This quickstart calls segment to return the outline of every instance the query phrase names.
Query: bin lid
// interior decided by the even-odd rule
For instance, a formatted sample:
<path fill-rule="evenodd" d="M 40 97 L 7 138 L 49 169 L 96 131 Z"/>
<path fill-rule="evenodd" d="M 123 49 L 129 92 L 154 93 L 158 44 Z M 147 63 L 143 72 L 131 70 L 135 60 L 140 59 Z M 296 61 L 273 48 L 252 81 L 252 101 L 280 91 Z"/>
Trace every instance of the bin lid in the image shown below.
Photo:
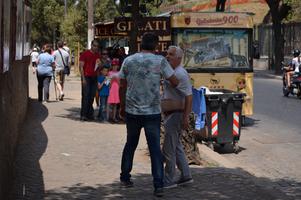
<path fill-rule="evenodd" d="M 246 93 L 238 92 L 239 91 L 234 91 L 226 89 L 210 89 L 210 90 L 208 93 L 206 89 L 205 98 L 210 97 L 210 99 L 215 98 L 213 99 L 228 98 L 226 99 L 230 98 L 240 100 L 242 100 L 245 95 L 246 97 Z"/>

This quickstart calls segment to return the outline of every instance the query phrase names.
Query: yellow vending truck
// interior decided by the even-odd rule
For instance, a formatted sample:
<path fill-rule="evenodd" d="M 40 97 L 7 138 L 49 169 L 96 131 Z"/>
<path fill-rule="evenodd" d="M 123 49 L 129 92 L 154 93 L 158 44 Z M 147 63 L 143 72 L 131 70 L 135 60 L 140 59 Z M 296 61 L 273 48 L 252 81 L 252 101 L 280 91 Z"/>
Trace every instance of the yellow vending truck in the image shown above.
<path fill-rule="evenodd" d="M 149 31 L 157 33 L 160 37 L 160 46 L 159 51 L 164 52 L 170 44 L 177 45 L 181 47 L 184 51 L 183 65 L 190 74 L 195 88 L 205 86 L 211 89 L 226 89 L 246 93 L 244 100 L 242 111 L 242 124 L 244 124 L 245 116 L 249 116 L 253 114 L 253 79 L 252 46 L 253 25 L 252 14 L 248 13 L 226 12 L 173 12 L 160 17 L 144 17 L 141 21 L 137 43 L 139 50 L 140 37 L 144 32 Z M 95 39 L 104 40 L 110 41 L 108 47 L 112 41 L 128 40 L 132 25 L 131 19 L 126 16 L 121 18 L 115 18 L 114 22 L 106 23 L 99 23 L 95 24 Z"/>
<path fill-rule="evenodd" d="M 172 43 L 181 47 L 184 51 L 184 55 L 183 64 L 191 76 L 194 87 L 197 88 L 204 86 L 210 89 L 226 89 L 246 93 L 242 110 L 242 124 L 244 124 L 245 116 L 249 116 L 253 114 L 253 80 L 252 45 L 253 24 L 252 15 L 248 13 L 214 12 L 177 12 L 171 14 L 171 33 Z"/>

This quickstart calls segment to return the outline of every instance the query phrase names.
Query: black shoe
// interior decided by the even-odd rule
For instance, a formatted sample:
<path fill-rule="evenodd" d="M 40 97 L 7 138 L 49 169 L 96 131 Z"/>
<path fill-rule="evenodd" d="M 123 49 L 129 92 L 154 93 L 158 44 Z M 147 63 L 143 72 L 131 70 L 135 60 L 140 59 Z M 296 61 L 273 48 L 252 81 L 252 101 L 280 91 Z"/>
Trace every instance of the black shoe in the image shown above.
<path fill-rule="evenodd" d="M 180 186 L 188 184 L 193 183 L 193 179 L 191 178 L 181 178 L 181 179 L 177 181 L 177 185 Z"/>
<path fill-rule="evenodd" d="M 158 197 L 162 197 L 164 193 L 163 188 L 156 188 L 154 191 L 154 196 Z"/>
<path fill-rule="evenodd" d="M 95 120 L 94 116 L 89 116 L 87 117 L 88 121 L 94 121 Z"/>
<path fill-rule="evenodd" d="M 80 118 L 81 121 L 89 121 L 87 122 L 91 121 L 94 121 L 94 117 L 90 117 L 82 116 Z"/>
<path fill-rule="evenodd" d="M 104 119 L 102 118 L 97 118 L 97 121 L 100 122 L 104 122 Z"/>
<path fill-rule="evenodd" d="M 178 186 L 176 183 L 172 183 L 168 184 L 164 184 L 163 188 L 165 189 L 169 189 L 174 188 Z"/>
<path fill-rule="evenodd" d="M 121 187 L 127 188 L 132 187 L 133 187 L 134 183 L 133 185 L 133 182 L 130 180 L 126 181 L 120 181 Z"/>
<path fill-rule="evenodd" d="M 88 118 L 84 116 L 81 116 L 80 119 L 82 121 L 88 121 Z"/>

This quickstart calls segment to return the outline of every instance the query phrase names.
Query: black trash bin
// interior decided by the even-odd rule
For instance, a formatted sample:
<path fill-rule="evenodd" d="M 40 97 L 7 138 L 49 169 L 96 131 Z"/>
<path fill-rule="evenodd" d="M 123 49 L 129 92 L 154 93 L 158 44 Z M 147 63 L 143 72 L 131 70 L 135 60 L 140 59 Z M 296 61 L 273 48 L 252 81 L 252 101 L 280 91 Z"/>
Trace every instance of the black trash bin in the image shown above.
<path fill-rule="evenodd" d="M 211 93 L 207 92 L 205 96 L 206 102 L 206 124 L 208 128 L 208 138 L 206 138 L 209 147 L 213 150 L 213 144 L 214 142 L 223 146 L 226 144 L 231 143 L 233 144 L 233 149 L 236 154 L 239 150 L 239 147 L 237 143 L 240 137 L 241 129 L 242 116 L 241 114 L 242 110 L 242 106 L 244 99 L 245 93 L 235 92 L 230 90 L 222 89 L 210 89 Z"/>

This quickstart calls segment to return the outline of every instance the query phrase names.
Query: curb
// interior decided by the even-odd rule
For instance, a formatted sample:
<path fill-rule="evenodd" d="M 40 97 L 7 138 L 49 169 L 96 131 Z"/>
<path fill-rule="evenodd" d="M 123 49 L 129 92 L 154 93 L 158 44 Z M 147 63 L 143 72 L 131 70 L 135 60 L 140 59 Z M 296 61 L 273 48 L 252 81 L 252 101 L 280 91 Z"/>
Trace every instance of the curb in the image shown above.
<path fill-rule="evenodd" d="M 235 163 L 229 161 L 229 160 L 222 156 L 218 153 L 210 149 L 210 148 L 203 144 L 199 144 L 198 142 L 197 146 L 199 150 L 200 155 L 204 158 L 207 162 L 220 167 L 230 168 L 231 169 L 238 168 L 238 166 L 234 164 Z"/>
<path fill-rule="evenodd" d="M 282 76 L 280 75 L 276 75 L 272 73 L 274 73 L 273 71 L 265 70 L 254 70 L 254 77 L 268 78 L 282 80 Z"/>

